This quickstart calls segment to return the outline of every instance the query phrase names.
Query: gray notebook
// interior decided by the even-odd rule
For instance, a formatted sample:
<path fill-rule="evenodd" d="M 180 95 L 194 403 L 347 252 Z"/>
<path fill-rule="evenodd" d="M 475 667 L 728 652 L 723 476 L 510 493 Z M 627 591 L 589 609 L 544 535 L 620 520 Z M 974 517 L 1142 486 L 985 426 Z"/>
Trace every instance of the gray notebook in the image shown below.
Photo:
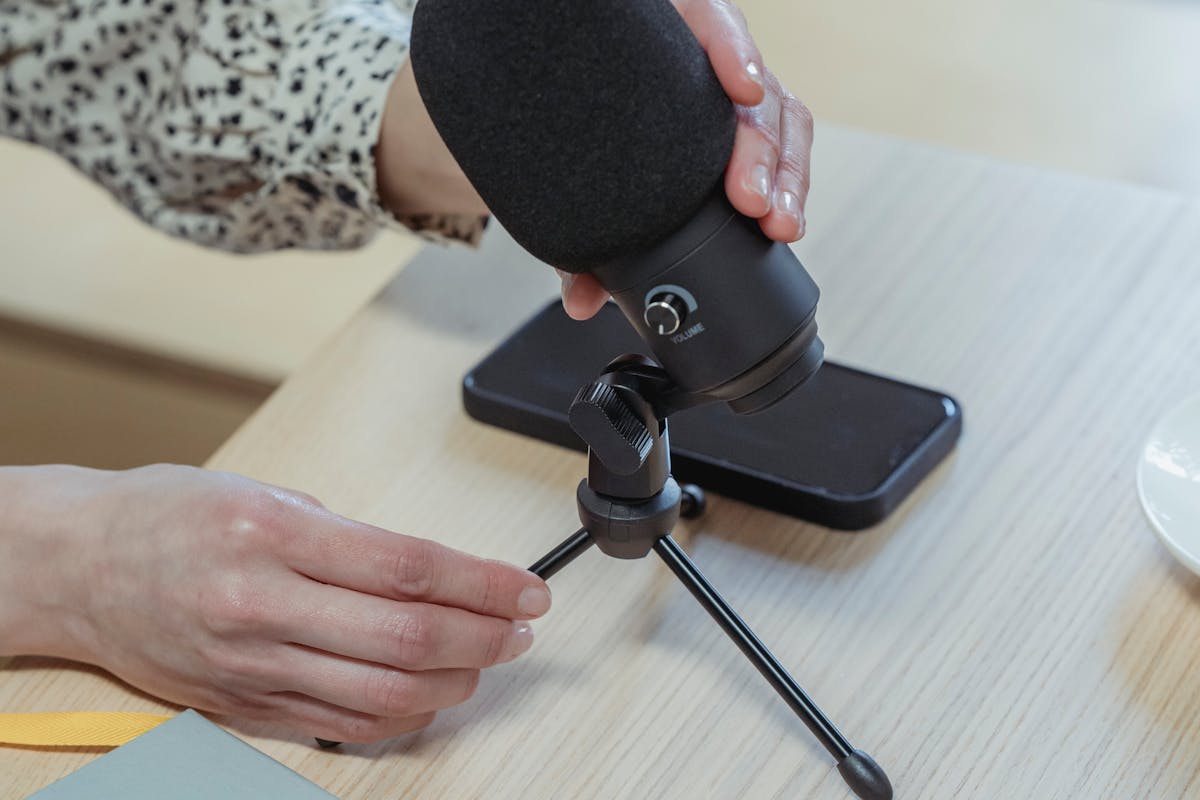
<path fill-rule="evenodd" d="M 267 798 L 287 798 L 291 800 L 329 800 L 334 797 L 286 767 L 216 726 L 194 711 L 188 710 L 31 796 L 37 800 L 164 800 L 263 800 Z"/>

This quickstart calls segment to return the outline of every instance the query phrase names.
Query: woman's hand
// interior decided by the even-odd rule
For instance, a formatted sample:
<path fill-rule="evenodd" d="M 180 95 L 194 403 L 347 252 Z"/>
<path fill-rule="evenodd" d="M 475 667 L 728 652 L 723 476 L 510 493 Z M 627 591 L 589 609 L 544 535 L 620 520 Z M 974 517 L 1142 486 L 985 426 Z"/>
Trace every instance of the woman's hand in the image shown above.
<path fill-rule="evenodd" d="M 758 219 L 765 235 L 780 242 L 798 241 L 805 233 L 804 210 L 808 192 L 813 128 L 812 115 L 802 103 L 782 87 L 773 74 L 767 70 L 739 9 L 730 0 L 671 0 L 707 52 L 717 76 L 736 108 L 738 122 L 733 154 L 726 173 L 725 186 L 730 203 L 744 215 Z M 609 296 L 594 277 L 561 272 L 564 308 L 575 319 L 588 319 L 600 309 Z"/>
<path fill-rule="evenodd" d="M 337 516 L 312 498 L 233 475 L 177 466 L 156 466 L 118 473 L 57 467 L 0 469 L 0 576 L 5 579 L 9 616 L 0 611 L 0 653 L 31 652 L 97 663 L 137 687 L 173 702 L 237 716 L 278 721 L 309 735 L 350 743 L 378 740 L 428 725 L 437 711 L 465 701 L 474 693 L 481 669 L 516 658 L 533 643 L 529 620 L 547 612 L 551 595 L 543 582 L 523 569 L 462 554 L 432 542 L 396 534 Z"/>

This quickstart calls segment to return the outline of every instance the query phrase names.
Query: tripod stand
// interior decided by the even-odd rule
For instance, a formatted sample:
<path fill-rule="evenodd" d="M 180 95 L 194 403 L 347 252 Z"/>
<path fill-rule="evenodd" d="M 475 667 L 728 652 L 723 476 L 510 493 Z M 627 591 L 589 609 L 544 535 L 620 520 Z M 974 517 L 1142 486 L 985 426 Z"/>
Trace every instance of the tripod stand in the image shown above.
<path fill-rule="evenodd" d="M 838 763 L 839 772 L 852 791 L 863 800 L 890 800 L 894 794 L 887 776 L 868 754 L 854 748 L 710 583 L 670 535 L 680 517 L 692 518 L 704 512 L 704 495 L 696 486 L 681 486 L 671 477 L 667 415 L 707 400 L 678 390 L 662 368 L 645 357 L 628 355 L 612 361 L 597 380 L 581 389 L 570 407 L 570 425 L 589 447 L 589 476 L 578 485 L 577 501 L 582 527 L 530 567 L 530 571 L 547 580 L 594 545 L 608 556 L 625 559 L 642 558 L 655 551 Z M 317 739 L 324 748 L 337 744 Z"/>
<path fill-rule="evenodd" d="M 869 755 L 851 745 L 741 618 L 731 608 L 670 535 L 680 517 L 697 517 L 704 511 L 704 496 L 696 486 L 680 487 L 670 475 L 667 415 L 698 401 L 678 390 L 659 366 L 640 356 L 624 356 L 611 363 L 598 380 L 581 389 L 570 409 L 571 426 L 589 446 L 589 473 L 576 492 L 582 528 L 529 568 L 546 580 L 594 545 L 609 556 L 627 559 L 643 558 L 653 549 L 839 764 L 838 770 L 855 795 L 866 800 L 889 800 L 893 791 L 885 774 Z"/>

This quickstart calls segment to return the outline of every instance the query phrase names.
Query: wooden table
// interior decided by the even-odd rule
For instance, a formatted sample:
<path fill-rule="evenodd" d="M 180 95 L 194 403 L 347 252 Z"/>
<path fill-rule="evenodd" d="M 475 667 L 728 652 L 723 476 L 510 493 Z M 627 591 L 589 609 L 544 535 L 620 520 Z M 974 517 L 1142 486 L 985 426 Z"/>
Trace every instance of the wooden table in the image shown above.
<path fill-rule="evenodd" d="M 1200 388 L 1200 206 L 1169 194 L 1044 172 L 824 126 L 819 133 L 809 237 L 796 249 L 822 287 L 821 333 L 833 358 L 947 389 L 965 404 L 966 432 L 957 451 L 888 522 L 861 534 L 836 533 L 720 498 L 680 535 L 695 559 L 848 735 L 885 765 L 901 798 L 1168 798 L 1200 795 L 1200 583 L 1176 565 L 1153 538 L 1136 502 L 1132 467 L 1154 417 Z M 233 731 L 343 798 L 845 798 L 847 793 L 830 760 L 661 563 L 610 561 L 594 550 L 552 580 L 557 601 L 530 656 L 488 672 L 476 698 L 419 735 L 339 753 L 318 752 L 307 738 L 235 723 Z M 210 464 L 311 492 L 342 513 L 522 564 L 531 562 L 576 526 L 573 491 L 586 466 L 582 456 L 473 423 L 461 412 L 457 386 L 464 371 L 546 297 L 555 282 L 494 244 L 484 259 L 428 250 L 281 388 Z M 97 672 L 39 659 L 16 659 L 0 676 L 0 707 L 8 710 L 161 708 Z M 93 758 L 95 754 L 0 749 L 0 797 L 22 796 Z"/>

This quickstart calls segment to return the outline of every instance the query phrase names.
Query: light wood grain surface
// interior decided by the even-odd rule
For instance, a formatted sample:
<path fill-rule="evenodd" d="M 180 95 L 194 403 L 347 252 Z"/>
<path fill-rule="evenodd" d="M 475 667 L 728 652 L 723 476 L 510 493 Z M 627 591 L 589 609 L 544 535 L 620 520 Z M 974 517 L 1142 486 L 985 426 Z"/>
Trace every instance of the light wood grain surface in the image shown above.
<path fill-rule="evenodd" d="M 1200 793 L 1200 582 L 1176 566 L 1151 535 L 1134 498 L 1133 464 L 1154 416 L 1199 389 L 1200 207 L 1173 195 L 1002 164 L 826 126 L 820 131 L 808 238 L 797 250 L 824 290 L 819 321 L 831 357 L 952 391 L 965 405 L 966 431 L 958 450 L 888 522 L 860 535 L 832 532 L 718 497 L 680 536 L 695 559 L 847 735 L 886 766 L 900 798 L 1185 798 Z M 660 563 L 614 561 L 592 551 L 552 580 L 556 603 L 528 657 L 488 672 L 476 697 L 419 735 L 339 753 L 318 752 L 305 737 L 233 722 L 233 731 L 343 798 L 842 798 L 848 795 L 830 760 Z M 549 273 L 517 265 L 493 244 L 483 259 L 428 251 L 295 374 L 214 458 L 211 465 L 311 492 L 341 513 L 519 563 L 529 563 L 576 526 L 573 491 L 584 470 L 584 457 L 473 423 L 459 409 L 461 375 L 554 288 Z M 36 659 L 17 659 L 0 674 L 0 707 L 10 710 L 161 708 L 94 671 Z M 95 754 L 0 749 L 0 797 L 21 796 L 94 758 Z"/>

